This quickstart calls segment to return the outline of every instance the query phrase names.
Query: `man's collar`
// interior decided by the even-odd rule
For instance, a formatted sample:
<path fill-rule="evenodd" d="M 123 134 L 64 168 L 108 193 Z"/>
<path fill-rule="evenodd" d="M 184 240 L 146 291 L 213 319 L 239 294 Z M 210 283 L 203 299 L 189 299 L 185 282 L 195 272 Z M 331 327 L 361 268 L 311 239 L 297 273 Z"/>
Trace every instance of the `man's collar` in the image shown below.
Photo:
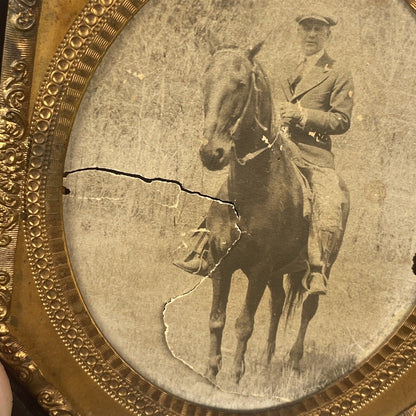
<path fill-rule="evenodd" d="M 312 55 L 307 56 L 303 55 L 302 57 L 302 61 L 307 63 L 306 64 L 309 66 L 315 66 L 318 62 L 325 54 L 326 53 L 325 49 L 323 49 Z M 305 60 L 306 58 L 306 62 Z"/>

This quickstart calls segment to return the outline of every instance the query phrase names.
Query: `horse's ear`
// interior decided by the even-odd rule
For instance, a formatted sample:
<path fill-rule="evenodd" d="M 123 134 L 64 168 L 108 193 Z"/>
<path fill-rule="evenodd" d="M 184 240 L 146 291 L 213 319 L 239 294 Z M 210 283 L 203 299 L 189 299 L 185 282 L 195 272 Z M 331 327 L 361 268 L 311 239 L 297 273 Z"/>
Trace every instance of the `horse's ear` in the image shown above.
<path fill-rule="evenodd" d="M 212 56 L 218 49 L 220 45 L 220 42 L 216 35 L 214 34 L 209 30 L 208 29 L 207 35 L 207 39 L 209 47 L 209 51 Z"/>
<path fill-rule="evenodd" d="M 262 47 L 264 43 L 264 40 L 263 40 L 250 49 L 249 50 L 247 54 L 249 60 L 252 61 L 253 61 L 254 57 L 258 54 Z"/>

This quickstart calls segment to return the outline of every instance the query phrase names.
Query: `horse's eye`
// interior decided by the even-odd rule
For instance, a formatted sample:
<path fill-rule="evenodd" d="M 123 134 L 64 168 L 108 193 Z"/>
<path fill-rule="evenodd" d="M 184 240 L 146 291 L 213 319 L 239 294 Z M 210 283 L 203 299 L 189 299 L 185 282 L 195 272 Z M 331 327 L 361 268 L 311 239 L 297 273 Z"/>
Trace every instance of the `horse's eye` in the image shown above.
<path fill-rule="evenodd" d="M 247 82 L 243 80 L 242 80 L 238 82 L 238 88 L 242 88 L 246 86 L 247 84 Z"/>

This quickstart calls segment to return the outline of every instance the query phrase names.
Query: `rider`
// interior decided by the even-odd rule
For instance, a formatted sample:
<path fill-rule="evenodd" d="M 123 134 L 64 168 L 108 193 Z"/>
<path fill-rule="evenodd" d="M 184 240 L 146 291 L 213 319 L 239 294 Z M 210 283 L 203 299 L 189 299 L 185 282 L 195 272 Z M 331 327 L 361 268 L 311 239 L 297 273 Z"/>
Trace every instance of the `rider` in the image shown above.
<path fill-rule="evenodd" d="M 287 84 L 282 84 L 287 100 L 278 104 L 278 111 L 283 124 L 288 127 L 289 136 L 297 145 L 301 152 L 302 158 L 297 164 L 310 183 L 313 194 L 312 212 L 308 244 L 308 258 L 311 271 L 304 285 L 310 294 L 326 294 L 327 280 L 325 270 L 338 233 L 342 231 L 341 205 L 345 202 L 345 196 L 340 187 L 339 178 L 335 170 L 334 157 L 331 151 L 331 135 L 343 134 L 349 129 L 353 104 L 353 85 L 351 76 L 345 69 L 336 65 L 335 61 L 327 55 L 325 48 L 331 34 L 331 27 L 337 24 L 332 17 L 311 13 L 296 17 L 298 28 L 298 37 L 302 51 L 301 58 L 287 80 Z M 184 261 L 174 262 L 177 266 L 191 273 L 206 275 L 208 271 L 208 265 L 205 259 L 207 236 L 203 233 L 198 233 L 194 249 Z"/>
<path fill-rule="evenodd" d="M 279 104 L 278 109 L 282 121 L 288 125 L 291 139 L 299 146 L 303 160 L 298 165 L 310 183 L 313 195 L 312 213 L 308 244 L 308 258 L 311 270 L 306 286 L 310 293 L 326 294 L 327 278 L 324 271 L 329 262 L 329 258 L 338 235 L 343 229 L 341 210 L 342 204 L 346 202 L 344 193 L 340 187 L 339 178 L 335 170 L 334 157 L 331 151 L 331 139 L 329 135 L 337 135 L 345 133 L 350 127 L 351 116 L 353 104 L 353 84 L 351 76 L 345 68 L 341 67 L 326 53 L 325 48 L 331 34 L 331 27 L 337 24 L 331 17 L 312 13 L 296 17 L 298 32 L 302 55 L 295 70 L 288 79 L 287 88 L 288 101 Z"/>

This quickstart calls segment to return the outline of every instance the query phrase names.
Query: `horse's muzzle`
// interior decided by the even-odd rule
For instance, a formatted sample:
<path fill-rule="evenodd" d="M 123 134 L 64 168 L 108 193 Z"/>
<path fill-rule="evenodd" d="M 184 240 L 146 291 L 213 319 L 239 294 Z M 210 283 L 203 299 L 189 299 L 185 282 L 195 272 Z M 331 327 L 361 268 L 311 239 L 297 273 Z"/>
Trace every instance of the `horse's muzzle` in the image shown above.
<path fill-rule="evenodd" d="M 229 160 L 229 153 L 222 147 L 214 147 L 209 143 L 200 147 L 200 157 L 203 164 L 207 169 L 214 171 L 221 170 L 228 164 Z"/>

